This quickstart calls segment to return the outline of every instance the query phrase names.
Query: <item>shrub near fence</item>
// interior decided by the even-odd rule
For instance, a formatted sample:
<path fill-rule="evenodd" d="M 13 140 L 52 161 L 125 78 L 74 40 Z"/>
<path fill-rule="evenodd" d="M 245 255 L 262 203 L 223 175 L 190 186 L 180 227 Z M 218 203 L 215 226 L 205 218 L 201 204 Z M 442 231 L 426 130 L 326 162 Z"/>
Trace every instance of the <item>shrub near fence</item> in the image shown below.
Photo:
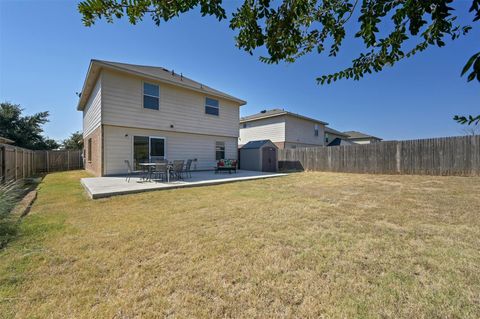
<path fill-rule="evenodd" d="M 77 169 L 83 168 L 83 161 L 80 150 L 40 151 L 34 151 L 6 144 L 0 144 L 0 182 L 13 180 L 17 180 L 30 177 L 37 173 L 44 172 L 59 171 Z"/>
<path fill-rule="evenodd" d="M 395 174 L 459 175 L 466 176 L 480 175 L 480 136 L 463 136 L 442 138 L 401 141 L 391 141 L 362 145 L 284 149 L 278 151 L 279 170 L 287 171 L 292 170 L 303 170 L 341 172 L 362 173 Z"/>

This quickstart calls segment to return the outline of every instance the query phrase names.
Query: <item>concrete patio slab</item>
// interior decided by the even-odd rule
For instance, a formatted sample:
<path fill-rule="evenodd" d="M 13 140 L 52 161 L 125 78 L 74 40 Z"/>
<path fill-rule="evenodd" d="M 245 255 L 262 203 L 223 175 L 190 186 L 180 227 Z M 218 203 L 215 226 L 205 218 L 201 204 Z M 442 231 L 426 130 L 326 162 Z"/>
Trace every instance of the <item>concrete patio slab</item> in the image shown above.
<path fill-rule="evenodd" d="M 206 186 L 241 181 L 278 177 L 288 175 L 281 173 L 272 173 L 242 170 L 238 170 L 237 173 L 227 174 L 229 173 L 222 173 L 216 174 L 212 171 L 192 172 L 192 176 L 183 180 L 167 183 L 151 181 L 144 181 L 137 177 L 132 177 L 129 182 L 126 181 L 125 176 L 107 177 L 81 178 L 81 183 L 91 198 L 95 199 L 113 196 L 150 191 L 161 190 L 190 187 Z"/>

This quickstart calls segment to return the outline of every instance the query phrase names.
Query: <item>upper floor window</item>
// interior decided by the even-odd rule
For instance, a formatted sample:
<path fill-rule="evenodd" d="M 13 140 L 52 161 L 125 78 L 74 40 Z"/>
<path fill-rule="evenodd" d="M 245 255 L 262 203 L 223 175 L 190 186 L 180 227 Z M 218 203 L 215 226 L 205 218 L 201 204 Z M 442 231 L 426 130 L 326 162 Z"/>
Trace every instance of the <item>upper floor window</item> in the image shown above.
<path fill-rule="evenodd" d="M 318 124 L 315 124 L 314 129 L 314 136 L 319 136 L 319 128 Z"/>
<path fill-rule="evenodd" d="M 143 90 L 143 107 L 149 109 L 158 110 L 159 108 L 159 86 L 154 84 L 144 83 Z"/>
<path fill-rule="evenodd" d="M 219 101 L 211 98 L 206 97 L 205 104 L 205 113 L 207 114 L 219 116 Z"/>
<path fill-rule="evenodd" d="M 325 142 L 328 143 L 329 143 L 329 134 L 327 133 L 325 133 Z"/>

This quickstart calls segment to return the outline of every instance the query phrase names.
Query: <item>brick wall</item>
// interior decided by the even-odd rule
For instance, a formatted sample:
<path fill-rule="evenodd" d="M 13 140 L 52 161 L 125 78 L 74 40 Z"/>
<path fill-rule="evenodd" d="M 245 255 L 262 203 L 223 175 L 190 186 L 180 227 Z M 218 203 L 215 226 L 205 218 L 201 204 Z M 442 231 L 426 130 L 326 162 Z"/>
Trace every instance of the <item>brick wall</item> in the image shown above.
<path fill-rule="evenodd" d="M 94 131 L 84 138 L 85 158 L 85 169 L 96 176 L 102 176 L 102 126 L 98 126 Z M 89 161 L 89 139 L 91 139 L 91 157 Z"/>

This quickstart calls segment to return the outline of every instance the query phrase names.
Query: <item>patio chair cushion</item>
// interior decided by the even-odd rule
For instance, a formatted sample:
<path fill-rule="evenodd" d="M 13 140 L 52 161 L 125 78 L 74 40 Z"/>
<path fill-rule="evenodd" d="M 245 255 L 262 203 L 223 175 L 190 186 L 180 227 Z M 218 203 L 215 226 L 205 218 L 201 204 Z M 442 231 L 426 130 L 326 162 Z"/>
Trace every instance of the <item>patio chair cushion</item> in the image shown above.
<path fill-rule="evenodd" d="M 236 167 L 237 163 L 237 161 L 236 160 L 226 159 L 222 159 L 217 162 L 217 167 L 234 168 Z"/>

